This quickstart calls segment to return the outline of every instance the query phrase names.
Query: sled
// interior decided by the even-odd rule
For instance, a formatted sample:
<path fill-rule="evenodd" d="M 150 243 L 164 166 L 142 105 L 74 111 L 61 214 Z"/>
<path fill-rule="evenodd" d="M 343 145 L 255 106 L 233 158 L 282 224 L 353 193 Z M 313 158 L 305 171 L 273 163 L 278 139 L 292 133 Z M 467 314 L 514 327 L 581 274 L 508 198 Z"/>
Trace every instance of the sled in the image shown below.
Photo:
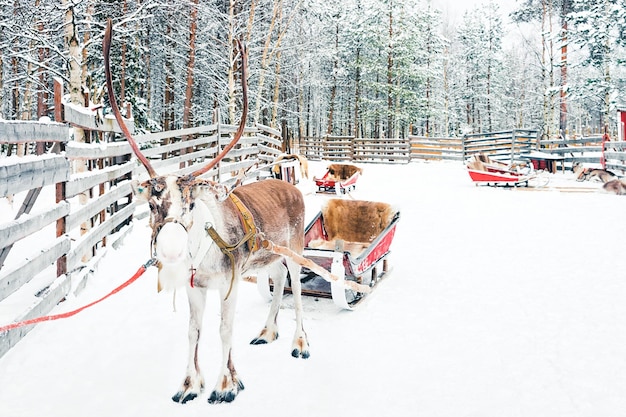
<path fill-rule="evenodd" d="M 352 191 L 356 188 L 356 184 L 359 177 L 362 172 L 362 169 L 350 164 L 331 164 L 322 178 L 314 178 L 315 183 L 319 191 L 324 192 L 334 192 L 337 194 L 343 194 Z"/>
<path fill-rule="evenodd" d="M 387 203 L 353 200 L 330 199 L 305 229 L 305 240 L 304 257 L 338 277 L 337 281 L 329 282 L 307 268 L 302 268 L 300 279 L 302 284 L 302 295 L 324 298 L 331 298 L 336 305 L 345 309 L 352 309 L 367 297 L 368 293 L 347 289 L 344 281 L 353 281 L 372 290 L 389 271 L 388 257 L 400 214 Z M 268 278 L 259 276 L 256 281 L 260 291 L 266 298 L 271 298 L 272 286 Z M 292 287 L 288 281 L 285 291 L 290 292 Z"/>
<path fill-rule="evenodd" d="M 466 163 L 468 173 L 472 181 L 477 185 L 500 186 L 510 186 L 517 187 L 521 186 L 532 187 L 544 187 L 549 181 L 548 176 L 535 171 L 533 165 L 527 161 L 507 163 L 491 159 L 484 154 L 478 154 L 472 156 Z"/>

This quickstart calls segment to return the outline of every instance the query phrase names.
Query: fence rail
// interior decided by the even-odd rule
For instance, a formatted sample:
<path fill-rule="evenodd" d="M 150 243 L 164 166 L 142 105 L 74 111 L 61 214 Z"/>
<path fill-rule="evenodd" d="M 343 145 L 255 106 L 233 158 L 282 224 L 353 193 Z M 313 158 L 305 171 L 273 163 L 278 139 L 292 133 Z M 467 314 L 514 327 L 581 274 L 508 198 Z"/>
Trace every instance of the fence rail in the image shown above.
<path fill-rule="evenodd" d="M 409 136 L 410 150 L 410 161 L 423 160 L 448 160 L 461 161 L 464 159 L 463 138 L 437 138 L 414 136 Z"/>

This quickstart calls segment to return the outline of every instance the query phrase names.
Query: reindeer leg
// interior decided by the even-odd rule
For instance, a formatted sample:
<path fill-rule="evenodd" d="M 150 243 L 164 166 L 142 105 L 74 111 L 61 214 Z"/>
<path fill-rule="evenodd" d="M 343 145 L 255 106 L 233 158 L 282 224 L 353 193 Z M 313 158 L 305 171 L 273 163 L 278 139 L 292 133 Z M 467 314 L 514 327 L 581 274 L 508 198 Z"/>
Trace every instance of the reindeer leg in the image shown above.
<path fill-rule="evenodd" d="M 228 285 L 220 291 L 221 299 L 221 311 L 220 334 L 222 342 L 223 358 L 221 375 L 219 376 L 213 392 L 209 396 L 208 402 L 213 403 L 232 402 L 240 391 L 245 387 L 238 377 L 232 361 L 232 335 L 238 289 L 239 276 L 236 278 L 228 298 L 226 298 L 228 290 Z"/>
<path fill-rule="evenodd" d="M 291 259 L 286 259 L 287 264 L 291 278 L 291 286 L 294 299 L 294 306 L 296 318 L 296 329 L 292 345 L 292 356 L 296 358 L 300 357 L 306 359 L 310 356 L 309 347 L 306 333 L 303 326 L 303 312 L 301 292 L 300 269 L 300 265 Z"/>
<path fill-rule="evenodd" d="M 278 331 L 277 318 L 283 295 L 287 272 L 287 268 L 283 265 L 282 260 L 275 263 L 269 272 L 273 280 L 274 285 L 271 305 L 264 329 L 260 333 L 256 338 L 251 341 L 251 344 L 256 345 L 271 343 L 277 339 L 279 335 Z"/>
<path fill-rule="evenodd" d="M 172 398 L 172 400 L 183 404 L 196 398 L 202 391 L 204 387 L 204 381 L 199 368 L 198 357 L 198 347 L 203 318 L 206 302 L 206 288 L 195 288 L 187 287 L 187 291 L 190 311 L 188 339 L 189 345 L 189 352 L 186 376 L 180 389 Z"/>

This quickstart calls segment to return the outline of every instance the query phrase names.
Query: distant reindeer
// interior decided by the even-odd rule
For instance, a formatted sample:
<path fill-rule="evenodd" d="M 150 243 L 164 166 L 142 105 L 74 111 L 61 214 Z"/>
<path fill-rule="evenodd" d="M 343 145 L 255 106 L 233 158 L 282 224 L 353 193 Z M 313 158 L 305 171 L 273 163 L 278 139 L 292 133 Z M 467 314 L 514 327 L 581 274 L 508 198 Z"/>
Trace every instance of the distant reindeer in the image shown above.
<path fill-rule="evenodd" d="M 308 161 L 306 157 L 302 155 L 294 154 L 280 154 L 274 161 L 274 165 L 272 168 L 272 173 L 274 177 L 278 179 L 282 179 L 280 163 L 284 161 L 298 161 L 299 166 L 300 168 L 301 178 L 306 178 L 307 180 L 309 176 L 308 171 Z"/>
<path fill-rule="evenodd" d="M 577 163 L 573 165 L 573 171 L 577 181 L 593 181 L 605 183 L 609 182 L 616 179 L 618 177 L 613 173 L 605 169 L 593 168 L 586 168 L 581 164 Z"/>
<path fill-rule="evenodd" d="M 618 195 L 626 195 L 626 180 L 620 179 L 614 179 L 603 184 L 603 188 L 606 192 L 611 193 Z"/>
<path fill-rule="evenodd" d="M 309 358 L 309 346 L 303 325 L 300 274 L 300 265 L 288 257 L 284 259 L 259 245 L 262 240 L 286 247 L 298 254 L 303 253 L 305 208 L 301 191 L 287 182 L 271 179 L 240 186 L 230 190 L 223 185 L 200 177 L 211 169 L 237 143 L 243 132 L 247 115 L 246 52 L 240 42 L 243 109 L 240 124 L 232 142 L 211 162 L 189 175 L 158 175 L 141 152 L 121 117 L 112 88 L 109 54 L 112 32 L 110 20 L 106 29 L 103 46 L 108 95 L 116 118 L 135 154 L 147 170 L 150 177 L 146 182 L 132 184 L 137 200 L 149 203 L 154 255 L 157 260 L 159 289 L 185 287 L 188 296 L 190 309 L 188 366 L 182 385 L 172 398 L 176 402 L 185 403 L 197 397 L 203 391 L 204 383 L 199 366 L 198 353 L 207 289 L 217 289 L 221 297 L 221 314 L 220 333 L 222 344 L 222 367 L 214 388 L 208 399 L 209 403 L 232 402 L 244 386 L 235 369 L 232 353 L 232 333 L 239 282 L 241 275 L 264 271 L 270 275 L 274 284 L 273 300 L 264 328 L 251 344 L 269 344 L 278 338 L 277 316 L 288 271 L 292 278 L 291 285 L 294 297 L 296 324 L 291 353 L 293 357 Z"/>

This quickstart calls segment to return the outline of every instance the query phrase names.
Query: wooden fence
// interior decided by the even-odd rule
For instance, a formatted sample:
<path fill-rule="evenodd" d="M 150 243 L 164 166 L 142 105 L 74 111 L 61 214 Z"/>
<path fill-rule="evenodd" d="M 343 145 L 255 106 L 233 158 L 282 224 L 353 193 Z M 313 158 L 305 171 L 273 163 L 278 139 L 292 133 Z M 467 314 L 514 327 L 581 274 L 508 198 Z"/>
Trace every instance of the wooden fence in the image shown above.
<path fill-rule="evenodd" d="M 0 323 L 11 320 L 20 321 L 46 314 L 72 291 L 79 292 L 106 249 L 131 229 L 135 206 L 132 200 L 131 180 L 147 178 L 145 171 L 132 157 L 130 145 L 116 134 L 120 127 L 107 117 L 105 123 L 91 119 L 103 117 L 96 113 L 76 112 L 64 103 L 66 122 L 86 128 L 100 127 L 95 136 L 93 130 L 89 136 L 99 140 L 91 143 L 76 143 L 70 139 L 70 126 L 65 123 L 48 123 L 0 121 L 0 144 L 6 148 L 20 144 L 39 144 L 32 149 L 48 149 L 44 155 L 0 158 L 0 198 L 26 193 L 23 205 L 13 220 L 4 213 L 0 220 L 0 308 L 5 300 L 11 307 L 0 310 L 16 312 L 16 317 L 6 318 L 0 315 Z M 198 169 L 198 164 L 206 163 L 229 143 L 236 126 L 217 123 L 211 125 L 135 136 L 143 151 L 159 174 L 171 173 L 186 174 Z M 218 165 L 202 177 L 228 183 L 241 170 L 256 166 L 266 166 L 282 152 L 281 132 L 266 126 L 247 127 L 240 141 Z M 0 357 L 33 327 L 29 326 L 0 333 Z M 81 173 L 72 173 L 71 165 L 85 162 L 88 170 Z M 21 249 L 11 251 L 15 245 Z M 81 194 L 85 203 L 79 202 Z"/>
<path fill-rule="evenodd" d="M 603 136 L 599 135 L 565 140 L 539 140 L 537 130 L 525 129 L 517 129 L 508 131 L 466 135 L 462 137 L 452 138 L 410 136 L 406 139 L 367 139 L 344 136 L 318 138 L 308 137 L 303 139 L 300 144 L 301 151 L 307 158 L 317 160 L 398 163 L 405 163 L 413 161 L 463 161 L 473 154 L 484 153 L 495 159 L 506 160 L 517 159 L 522 155 L 537 151 L 550 155 L 558 160 L 562 169 L 570 169 L 574 163 L 591 164 L 601 166 L 604 160 L 606 168 L 622 173 L 626 173 L 626 142 L 603 141 Z"/>
<path fill-rule="evenodd" d="M 351 136 L 327 136 L 322 138 L 314 137 L 306 137 L 300 142 L 299 147 L 301 153 L 309 159 L 316 160 L 344 161 L 367 162 L 383 162 L 387 163 L 410 162 L 409 150 L 410 146 L 409 142 L 403 139 L 393 139 L 382 138 L 378 139 L 364 138 L 355 138 Z"/>
<path fill-rule="evenodd" d="M 308 137 L 304 138 L 299 146 L 306 158 L 339 161 L 346 160 L 360 162 L 406 163 L 418 160 L 451 160 L 462 161 L 470 155 L 480 152 L 485 152 L 497 158 L 505 158 L 529 152 L 537 143 L 537 132 L 533 130 L 523 130 L 518 130 L 481 134 L 467 135 L 456 138 L 436 138 L 415 136 L 411 135 L 406 139 L 394 138 L 357 138 L 346 136 L 327 136 L 322 138 Z"/>

